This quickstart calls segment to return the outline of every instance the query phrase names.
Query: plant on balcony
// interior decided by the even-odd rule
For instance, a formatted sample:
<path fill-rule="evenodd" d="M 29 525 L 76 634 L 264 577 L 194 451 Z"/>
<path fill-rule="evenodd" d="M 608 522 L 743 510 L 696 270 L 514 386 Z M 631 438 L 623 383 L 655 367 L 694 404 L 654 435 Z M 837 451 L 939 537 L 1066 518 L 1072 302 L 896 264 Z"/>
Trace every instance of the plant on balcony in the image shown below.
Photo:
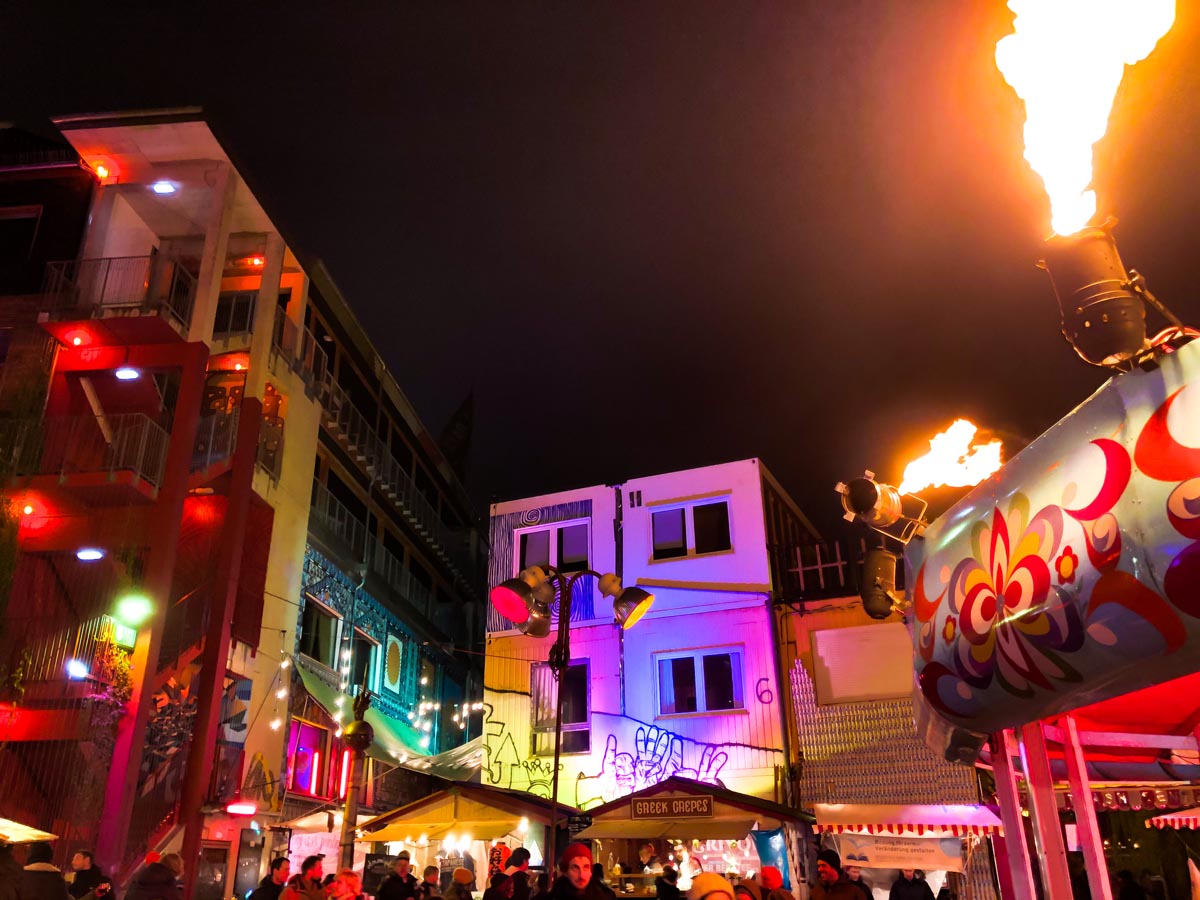
<path fill-rule="evenodd" d="M 117 726 L 124 714 L 131 698 L 133 685 L 128 654 L 109 639 L 96 643 L 93 667 L 93 689 L 89 697 L 92 707 L 90 734 L 90 750 L 84 752 L 90 764 L 80 772 L 78 809 L 84 821 L 99 814 L 116 740 Z"/>
<path fill-rule="evenodd" d="M 20 704 L 24 697 L 25 688 L 24 681 L 26 670 L 32 659 L 30 650 L 26 646 L 21 652 L 16 662 L 11 668 L 6 665 L 0 667 L 0 703 L 15 705 Z"/>

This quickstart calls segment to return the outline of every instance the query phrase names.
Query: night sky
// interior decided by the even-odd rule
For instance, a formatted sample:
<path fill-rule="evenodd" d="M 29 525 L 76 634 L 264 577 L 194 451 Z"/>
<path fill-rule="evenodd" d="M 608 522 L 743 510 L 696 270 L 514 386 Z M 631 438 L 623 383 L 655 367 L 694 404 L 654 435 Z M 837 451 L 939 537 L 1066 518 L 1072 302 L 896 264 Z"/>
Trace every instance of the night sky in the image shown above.
<path fill-rule="evenodd" d="M 997 0 L 571 3 L 290 4 L 268 14 L 240 4 L 201 16 L 199 8 L 30 5 L 0 28 L 0 116 L 30 125 L 60 113 L 201 104 L 265 207 L 305 258 L 322 258 L 434 434 L 470 389 L 477 400 L 470 489 L 483 502 L 758 455 L 819 525 L 838 517 L 832 483 L 870 467 L 892 480 L 931 435 L 962 414 L 1005 434 L 1032 439 L 1086 397 L 1104 379 L 1064 343 L 1048 278 L 1034 267 L 1050 220 L 1040 183 L 1021 158 L 1021 105 L 993 65 L 994 42 L 1011 29 L 1011 13 Z M 1195 4 L 1181 3 L 1175 27 L 1150 58 L 1127 74 L 1096 164 L 1101 214 L 1118 214 L 1121 255 L 1187 323 L 1200 321 L 1195 287 L 1200 231 L 1200 33 Z"/>

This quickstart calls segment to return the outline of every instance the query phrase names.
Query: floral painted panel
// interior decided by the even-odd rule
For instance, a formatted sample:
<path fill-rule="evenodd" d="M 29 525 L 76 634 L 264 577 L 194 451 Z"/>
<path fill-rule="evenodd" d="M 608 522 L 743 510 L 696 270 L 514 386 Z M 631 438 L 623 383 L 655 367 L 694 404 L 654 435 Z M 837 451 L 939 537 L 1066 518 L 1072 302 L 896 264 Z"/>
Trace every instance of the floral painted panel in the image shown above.
<path fill-rule="evenodd" d="M 916 574 L 912 586 L 917 697 L 946 724 L 981 736 L 1192 673 L 1200 648 L 1200 340 L 1163 359 L 1158 369 L 1120 374 L 929 527 L 924 538 L 909 545 L 906 564 Z"/>

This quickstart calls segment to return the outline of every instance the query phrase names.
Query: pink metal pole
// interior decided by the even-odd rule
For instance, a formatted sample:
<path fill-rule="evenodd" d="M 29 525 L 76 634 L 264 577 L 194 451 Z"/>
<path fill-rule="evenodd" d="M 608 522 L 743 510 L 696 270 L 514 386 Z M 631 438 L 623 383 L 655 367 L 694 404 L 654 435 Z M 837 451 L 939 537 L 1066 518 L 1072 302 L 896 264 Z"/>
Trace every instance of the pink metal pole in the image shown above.
<path fill-rule="evenodd" d="M 1032 873 L 1031 863 L 1025 838 L 1019 795 L 1012 763 L 1014 752 L 1011 732 L 1003 731 L 993 735 L 993 771 L 1004 830 L 1004 855 L 1011 884 L 1011 895 L 1005 892 L 1004 900 L 1035 900 L 1036 896 Z"/>
<path fill-rule="evenodd" d="M 1019 743 L 1030 801 L 1030 808 L 1034 839 L 1043 885 L 1047 898 L 1071 898 L 1070 881 L 1045 737 L 1040 720 L 1022 726 Z"/>
<path fill-rule="evenodd" d="M 1092 900 L 1112 900 L 1112 894 L 1100 831 L 1077 727 L 1073 716 L 1067 715 L 1061 721 L 1064 753 L 1080 843 L 1083 851 Z"/>

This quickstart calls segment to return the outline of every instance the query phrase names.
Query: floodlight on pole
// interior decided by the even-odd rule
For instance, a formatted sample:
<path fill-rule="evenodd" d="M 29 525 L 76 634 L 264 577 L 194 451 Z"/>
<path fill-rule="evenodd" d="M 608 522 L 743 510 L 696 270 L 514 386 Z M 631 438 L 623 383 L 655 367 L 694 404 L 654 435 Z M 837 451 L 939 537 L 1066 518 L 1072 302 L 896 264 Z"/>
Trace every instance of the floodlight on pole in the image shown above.
<path fill-rule="evenodd" d="M 601 574 L 592 570 L 576 571 L 568 575 L 551 566 L 531 566 L 522 571 L 517 578 L 504 581 L 489 592 L 489 598 L 497 611 L 524 633 L 537 637 L 547 636 L 550 629 L 550 606 L 557 595 L 560 599 L 556 640 L 548 652 L 548 664 L 556 685 L 556 704 L 551 795 L 551 811 L 547 861 L 556 860 L 556 833 L 559 811 L 558 790 L 562 743 L 563 692 L 558 687 L 570 665 L 570 623 L 571 603 L 575 584 L 586 575 L 597 578 L 598 587 L 603 596 L 614 598 L 614 624 L 623 629 L 632 627 L 653 604 L 654 596 L 641 588 L 622 588 L 620 578 L 612 573 Z"/>

